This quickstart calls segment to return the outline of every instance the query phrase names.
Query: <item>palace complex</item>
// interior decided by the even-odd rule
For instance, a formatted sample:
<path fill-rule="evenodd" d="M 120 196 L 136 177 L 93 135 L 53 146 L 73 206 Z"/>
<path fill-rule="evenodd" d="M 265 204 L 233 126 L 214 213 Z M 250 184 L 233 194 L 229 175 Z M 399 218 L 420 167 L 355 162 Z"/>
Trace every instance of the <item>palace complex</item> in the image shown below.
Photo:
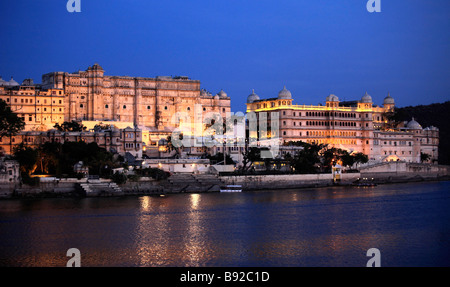
<path fill-rule="evenodd" d="M 230 98 L 223 90 L 214 95 L 200 87 L 200 81 L 183 76 L 172 77 L 160 76 L 153 78 L 121 76 L 107 76 L 100 65 L 95 64 L 86 70 L 72 73 L 54 72 L 42 75 L 42 84 L 34 84 L 33 80 L 27 78 L 21 85 L 12 79 L 8 81 L 0 79 L 0 97 L 25 121 L 26 127 L 18 136 L 0 138 L 0 151 L 11 154 L 12 148 L 20 143 L 36 146 L 50 140 L 60 142 L 78 140 L 94 142 L 112 152 L 128 153 L 137 158 L 147 155 L 154 158 L 173 155 L 160 146 L 180 125 L 180 120 L 173 120 L 180 112 L 190 119 L 198 117 L 195 112 L 200 110 L 203 118 L 211 113 L 219 114 L 224 118 L 231 113 Z M 257 140 L 276 138 L 284 145 L 296 141 L 320 144 L 327 144 L 353 152 L 365 153 L 372 162 L 391 161 L 421 162 L 421 154 L 429 154 L 429 162 L 438 162 L 439 130 L 435 127 L 424 128 L 413 119 L 397 126 L 388 120 L 395 107 L 395 101 L 389 94 L 380 106 L 374 104 L 371 96 L 366 93 L 359 101 L 340 101 L 336 95 L 327 96 L 323 105 L 294 105 L 292 94 L 284 87 L 275 98 L 261 99 L 253 92 L 247 99 L 247 113 L 253 115 L 258 119 L 267 119 L 267 133 L 262 134 L 262 121 L 257 120 Z M 213 154 L 223 151 L 223 144 L 212 147 L 185 147 L 185 155 L 190 156 L 200 156 L 206 152 Z M 54 129 L 55 124 L 72 121 L 81 122 L 88 130 L 80 132 L 61 132 Z M 227 152 L 239 162 L 244 147 L 227 145 Z M 271 126 L 272 118 L 278 118 L 277 126 Z M 278 155 L 283 155 L 288 148 L 284 146 Z M 255 137 L 251 129 L 248 136 Z M 193 133 L 194 138 L 200 136 Z"/>
<path fill-rule="evenodd" d="M 375 105 L 371 96 L 366 93 L 359 101 L 345 101 L 341 102 L 337 96 L 332 94 L 325 98 L 325 105 L 298 105 L 293 103 L 292 93 L 285 88 L 279 92 L 277 97 L 265 99 L 260 99 L 254 91 L 247 97 L 247 113 L 255 112 L 257 119 L 262 117 L 268 119 L 267 135 L 262 136 L 269 138 L 273 136 L 281 138 L 283 143 L 287 143 L 291 141 L 300 141 L 318 144 L 326 144 L 353 152 L 360 152 L 366 154 L 371 162 L 392 161 L 421 162 L 421 153 L 429 154 L 431 162 L 437 162 L 438 156 L 439 130 L 435 127 L 422 128 L 420 124 L 414 120 L 395 126 L 388 119 L 388 115 L 395 110 L 395 101 L 389 94 L 384 98 L 382 106 Z M 278 135 L 273 135 L 270 127 L 271 115 L 278 116 Z"/>

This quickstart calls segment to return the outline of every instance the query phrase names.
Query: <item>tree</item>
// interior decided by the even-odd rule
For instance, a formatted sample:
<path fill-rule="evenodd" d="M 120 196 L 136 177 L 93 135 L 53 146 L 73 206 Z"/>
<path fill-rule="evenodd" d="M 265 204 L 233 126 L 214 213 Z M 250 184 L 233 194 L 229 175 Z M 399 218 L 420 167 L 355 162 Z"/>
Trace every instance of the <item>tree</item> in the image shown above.
<path fill-rule="evenodd" d="M 28 184 L 32 184 L 34 183 L 30 175 L 36 170 L 37 166 L 38 154 L 38 150 L 28 147 L 22 143 L 14 148 L 14 159 L 18 161 L 20 166 L 20 171 L 22 182 Z"/>
<path fill-rule="evenodd" d="M 368 162 L 369 160 L 368 156 L 363 153 L 358 153 L 360 152 L 356 153 L 352 154 L 352 155 L 354 158 L 354 162 L 357 163 L 361 163 L 363 164 Z"/>
<path fill-rule="evenodd" d="M 17 114 L 13 112 L 6 102 L 0 99 L 0 139 L 6 136 L 9 137 L 13 136 L 19 133 L 25 127 L 25 123 L 23 119 L 17 116 Z"/>
<path fill-rule="evenodd" d="M 420 159 L 422 163 L 425 162 L 429 161 L 431 159 L 431 155 L 426 153 L 421 152 L 420 157 Z"/>
<path fill-rule="evenodd" d="M 291 161 L 291 165 L 295 170 L 295 172 L 303 174 L 317 173 L 317 165 L 321 163 L 320 152 L 323 148 L 323 145 L 310 144 L 302 142 L 295 142 L 294 144 L 297 146 L 301 146 L 304 148 L 294 156 Z"/>
<path fill-rule="evenodd" d="M 247 171 L 253 163 L 253 162 L 261 160 L 261 148 L 255 147 L 251 147 L 247 149 L 246 149 L 242 152 L 243 158 L 243 163 L 242 161 L 243 166 L 242 169 L 243 171 Z"/>
<path fill-rule="evenodd" d="M 223 162 L 224 160 L 224 154 L 219 152 L 213 156 L 209 155 L 207 155 L 207 158 L 210 159 L 211 162 L 215 162 L 215 163 L 219 162 Z M 229 154 L 226 154 L 226 163 L 224 164 L 233 164 L 235 163 Z"/>
<path fill-rule="evenodd" d="M 85 131 L 86 129 L 86 127 L 82 124 L 72 120 L 71 122 L 65 122 L 62 124 L 56 123 L 54 126 L 57 130 L 67 132 L 78 132 Z"/>

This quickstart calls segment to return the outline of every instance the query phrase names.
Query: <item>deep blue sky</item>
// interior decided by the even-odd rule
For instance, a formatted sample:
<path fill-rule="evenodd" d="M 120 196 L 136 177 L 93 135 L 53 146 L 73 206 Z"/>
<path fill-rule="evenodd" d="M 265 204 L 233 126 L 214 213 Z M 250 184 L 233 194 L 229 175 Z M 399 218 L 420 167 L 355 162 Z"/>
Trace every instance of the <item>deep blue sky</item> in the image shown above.
<path fill-rule="evenodd" d="M 253 88 L 261 98 L 275 97 L 285 84 L 291 92 L 296 104 L 317 104 L 324 101 L 327 94 L 334 93 L 342 100 L 358 100 L 367 92 L 373 96 L 375 104 L 380 104 L 389 91 L 399 106 L 426 104 L 450 100 L 450 0 L 382 0 L 382 13 L 368 13 L 366 9 L 367 0 L 260 0 L 256 1 L 174 0 L 170 1 L 130 0 L 81 0 L 82 13 L 67 13 L 65 0 L 1 0 L 0 5 L 0 73 L 7 81 L 12 75 L 19 83 L 25 78 L 32 78 L 40 84 L 42 74 L 54 71 L 72 72 L 85 69 L 96 62 L 102 65 L 108 75 L 122 75 L 152 77 L 160 75 L 185 75 L 201 81 L 203 87 L 214 93 L 223 88 L 231 98 L 233 111 L 245 111 L 245 101 Z"/>

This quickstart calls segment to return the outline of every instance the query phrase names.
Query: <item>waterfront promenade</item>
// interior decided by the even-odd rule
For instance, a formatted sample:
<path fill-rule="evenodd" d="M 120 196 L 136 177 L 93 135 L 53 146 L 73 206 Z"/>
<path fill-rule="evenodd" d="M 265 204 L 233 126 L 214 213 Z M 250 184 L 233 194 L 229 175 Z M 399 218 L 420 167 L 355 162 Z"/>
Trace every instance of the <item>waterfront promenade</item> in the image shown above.
<path fill-rule="evenodd" d="M 324 187 L 336 185 L 330 172 L 329 174 L 289 174 L 267 175 L 225 175 L 221 176 L 210 174 L 175 174 L 164 180 L 157 180 L 150 178 L 141 178 L 137 181 L 131 181 L 124 184 L 118 185 L 107 179 L 71 179 L 43 178 L 40 183 L 34 186 L 20 185 L 16 183 L 0 184 L 0 198 L 47 197 L 93 197 L 153 195 L 181 193 L 202 193 L 219 192 L 222 185 L 242 185 L 244 191 L 249 191 L 273 189 L 291 189 L 317 187 Z M 450 167 L 436 165 L 399 162 L 390 162 L 360 168 L 360 173 L 343 173 L 338 185 L 350 185 L 359 180 L 365 180 L 377 184 L 448 180 L 450 180 Z"/>

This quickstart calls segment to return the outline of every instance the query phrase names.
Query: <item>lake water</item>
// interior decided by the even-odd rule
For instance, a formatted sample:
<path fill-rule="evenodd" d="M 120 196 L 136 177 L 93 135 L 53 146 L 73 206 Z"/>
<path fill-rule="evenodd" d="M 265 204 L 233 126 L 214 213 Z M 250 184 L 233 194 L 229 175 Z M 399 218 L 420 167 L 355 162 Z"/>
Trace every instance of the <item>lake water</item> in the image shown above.
<path fill-rule="evenodd" d="M 423 183 L 386 185 L 367 188 L 345 187 L 221 194 L 182 194 L 163 197 L 147 197 L 19 200 L 0 201 L 0 266 L 65 266 L 68 259 L 66 253 L 69 248 L 78 248 L 81 253 L 81 266 L 205 266 L 209 267 L 332 266 L 365 266 L 369 259 L 366 255 L 367 249 L 376 248 L 381 251 L 381 266 L 450 266 L 450 182 Z"/>

